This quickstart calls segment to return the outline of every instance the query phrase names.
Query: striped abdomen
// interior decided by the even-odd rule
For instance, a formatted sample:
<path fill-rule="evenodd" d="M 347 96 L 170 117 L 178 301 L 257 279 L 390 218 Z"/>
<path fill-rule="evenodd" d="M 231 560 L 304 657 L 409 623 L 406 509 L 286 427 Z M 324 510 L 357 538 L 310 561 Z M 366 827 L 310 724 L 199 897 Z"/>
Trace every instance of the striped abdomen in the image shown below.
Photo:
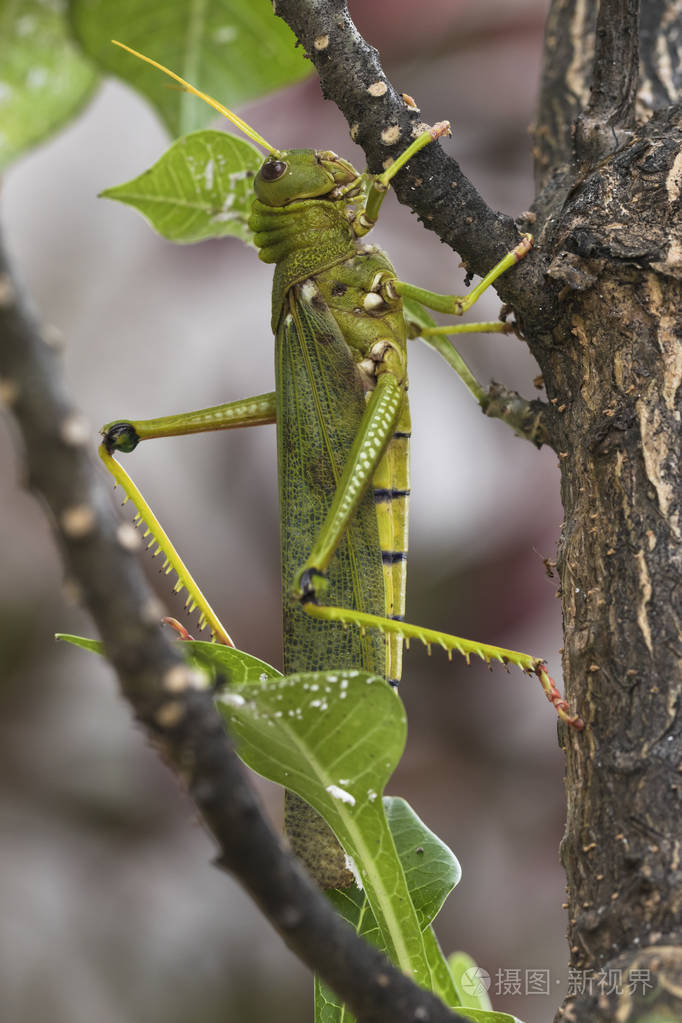
<path fill-rule="evenodd" d="M 382 556 L 385 592 L 385 613 L 387 617 L 403 620 L 405 608 L 410 480 L 409 473 L 409 442 L 411 427 L 408 401 L 405 397 L 402 411 L 394 434 L 378 467 L 373 479 L 374 495 Z M 386 673 L 389 683 L 398 684 L 402 673 L 403 640 L 397 636 L 386 636 Z"/>

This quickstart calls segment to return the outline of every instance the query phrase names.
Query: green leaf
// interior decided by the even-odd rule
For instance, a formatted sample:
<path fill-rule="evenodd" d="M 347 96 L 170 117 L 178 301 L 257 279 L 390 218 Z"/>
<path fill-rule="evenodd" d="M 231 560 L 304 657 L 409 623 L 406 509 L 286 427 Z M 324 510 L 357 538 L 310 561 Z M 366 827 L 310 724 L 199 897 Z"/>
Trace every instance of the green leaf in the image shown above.
<path fill-rule="evenodd" d="M 314 1023 L 357 1023 L 356 1018 L 331 989 L 321 981 L 317 973 L 314 977 Z"/>
<path fill-rule="evenodd" d="M 461 867 L 456 857 L 449 847 L 428 828 L 404 799 L 397 797 L 384 797 L 384 806 L 390 829 L 403 867 L 413 903 L 422 929 L 426 928 L 436 917 L 447 897 L 461 879 Z"/>
<path fill-rule="evenodd" d="M 46 3 L 39 0 L 0 0 L 0 172 L 21 153 L 58 129 L 79 111 L 91 94 L 97 81 L 95 70 L 72 43 L 65 14 L 65 0 Z"/>
<path fill-rule="evenodd" d="M 162 73 L 112 45 L 111 40 L 116 39 L 167 66 L 200 90 L 233 107 L 299 80 L 312 71 L 300 49 L 295 49 L 295 36 L 282 20 L 274 16 L 270 0 L 158 0 L 152 5 L 136 0 L 72 0 L 72 16 L 75 30 L 85 50 L 103 68 L 121 77 L 150 99 L 173 138 L 210 124 L 217 116 L 209 106 L 180 88 L 172 87 Z"/>
<path fill-rule="evenodd" d="M 106 189 L 100 195 L 132 205 L 143 214 L 159 234 L 173 242 L 186 243 L 231 235 L 239 237 L 248 244 L 254 244 L 247 224 L 253 199 L 253 179 L 264 159 L 255 147 L 239 138 L 219 131 L 206 130 L 193 133 L 177 140 L 152 167 L 127 183 Z"/>
<path fill-rule="evenodd" d="M 430 989 L 449 1007 L 461 1012 L 460 1003 L 445 959 L 432 928 L 428 927 L 423 933 L 423 937 L 428 961 L 431 969 L 431 982 Z M 314 1002 L 315 1012 L 314 1017 L 315 1023 L 356 1023 L 356 1019 L 335 993 L 315 975 Z M 367 901 L 359 888 L 354 885 L 351 889 L 329 893 L 337 910 L 346 919 L 352 921 L 353 916 L 361 920 L 363 911 L 368 911 Z M 358 926 L 358 932 L 368 941 L 373 936 Z M 350 908 L 351 903 L 355 903 L 355 914 Z"/>
<path fill-rule="evenodd" d="M 266 662 L 238 649 L 211 642 L 177 640 L 175 644 L 179 651 L 192 666 L 201 668 L 208 674 L 210 682 L 220 682 L 235 687 L 250 683 L 258 683 L 270 679 L 282 677 L 280 672 Z M 101 641 L 68 634 L 56 633 L 55 638 L 72 644 L 85 650 L 106 656 L 104 645 Z"/>
<path fill-rule="evenodd" d="M 104 648 L 104 644 L 100 641 L 70 634 L 64 634 L 58 633 L 54 635 L 56 640 L 66 642 L 91 652 L 97 653 L 103 656 L 106 656 Z"/>
<path fill-rule="evenodd" d="M 217 643 L 193 641 L 180 641 L 181 650 L 186 653 L 192 663 L 207 670 L 212 677 L 219 679 L 221 675 L 226 686 L 232 687 L 261 683 L 269 679 L 282 678 L 281 673 L 269 664 L 246 652 Z"/>
<path fill-rule="evenodd" d="M 455 855 L 433 832 L 428 829 L 405 800 L 398 797 L 384 797 L 383 802 L 388 822 L 407 881 L 409 893 L 421 927 L 431 974 L 431 989 L 449 1005 L 455 1007 L 460 1004 L 447 964 L 430 925 L 449 893 L 461 879 L 461 869 Z M 388 952 L 364 891 L 353 885 L 350 889 L 329 892 L 328 896 L 339 913 L 364 938 L 384 951 Z M 352 1023 L 353 1018 L 333 991 L 316 978 L 315 997 L 316 1023 Z"/>
<path fill-rule="evenodd" d="M 482 1010 L 464 1006 L 459 1006 L 457 1009 L 458 1014 L 476 1023 L 522 1023 L 522 1021 L 515 1016 L 503 1012 Z"/>
<path fill-rule="evenodd" d="M 388 952 L 394 962 L 428 988 L 430 975 L 419 924 L 383 808 L 381 794 L 403 751 L 406 734 L 405 712 L 397 693 L 381 677 L 355 670 L 338 671 L 304 673 L 241 688 L 217 698 L 218 704 L 236 740 L 239 755 L 250 768 L 297 793 L 324 817 L 348 854 L 352 856 Z"/>
<path fill-rule="evenodd" d="M 433 927 L 428 927 L 424 932 L 424 941 L 432 977 L 431 989 L 449 1007 L 459 1009 L 461 1002 L 448 966 L 448 961 L 443 953 L 434 931 Z"/>
<path fill-rule="evenodd" d="M 480 1010 L 491 1011 L 492 1007 L 488 994 L 486 984 L 489 980 L 487 973 L 481 970 L 471 956 L 464 952 L 458 951 L 448 956 L 448 963 L 451 975 L 462 1005 Z"/>
<path fill-rule="evenodd" d="M 436 916 L 448 895 L 461 879 L 461 868 L 454 854 L 420 819 L 410 805 L 400 797 L 384 796 L 383 801 L 384 811 L 405 876 L 410 897 L 415 909 L 421 930 L 425 930 Z M 328 893 L 340 914 L 369 940 L 379 947 L 383 947 L 377 925 L 363 892 L 359 889 L 352 888 Z M 355 890 L 362 896 L 360 902 L 354 895 Z M 370 937 L 373 931 L 377 932 L 377 938 Z"/>
<path fill-rule="evenodd" d="M 450 972 L 461 1003 L 457 1010 L 459 1014 L 477 1023 L 523 1023 L 516 1016 L 493 1010 L 487 991 L 490 979 L 486 971 L 480 969 L 473 958 L 465 952 L 455 952 L 448 957 Z"/>

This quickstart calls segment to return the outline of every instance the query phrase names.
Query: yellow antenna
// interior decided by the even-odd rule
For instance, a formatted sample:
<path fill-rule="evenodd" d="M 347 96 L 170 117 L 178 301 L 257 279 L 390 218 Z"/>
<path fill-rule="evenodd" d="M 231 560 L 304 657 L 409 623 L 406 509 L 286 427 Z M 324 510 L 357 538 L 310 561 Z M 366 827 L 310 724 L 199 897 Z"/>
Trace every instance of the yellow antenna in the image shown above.
<path fill-rule="evenodd" d="M 228 119 L 250 139 L 276 157 L 281 152 L 273 147 L 249 125 L 233 112 L 214 99 L 193 86 L 178 75 L 160 63 L 119 41 L 112 39 L 112 43 L 159 70 L 181 84 L 185 90 L 201 99 L 211 106 Z"/>

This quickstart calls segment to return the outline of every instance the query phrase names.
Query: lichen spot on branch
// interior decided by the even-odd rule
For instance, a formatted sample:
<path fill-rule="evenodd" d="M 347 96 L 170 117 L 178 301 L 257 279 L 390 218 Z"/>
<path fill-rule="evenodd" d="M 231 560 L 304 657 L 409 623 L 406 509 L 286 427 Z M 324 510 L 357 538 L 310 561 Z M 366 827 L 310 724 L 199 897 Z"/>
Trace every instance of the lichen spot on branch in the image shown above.
<path fill-rule="evenodd" d="M 10 308 L 16 300 L 16 291 L 13 283 L 8 273 L 0 273 L 0 308 Z"/>
<path fill-rule="evenodd" d="M 373 97 L 378 98 L 386 94 L 387 90 L 387 84 L 383 81 L 378 81 L 368 85 L 367 92 Z"/>
<path fill-rule="evenodd" d="M 59 435 L 62 442 L 68 446 L 75 447 L 80 447 L 86 444 L 90 437 L 90 431 L 87 419 L 78 413 L 72 413 L 67 415 L 60 425 L 59 430 Z"/>
<path fill-rule="evenodd" d="M 398 125 L 392 125 L 382 131 L 381 136 L 381 140 L 384 145 L 393 145 L 400 139 L 401 133 L 400 129 Z"/>
<path fill-rule="evenodd" d="M 319 52 L 324 51 L 328 47 L 329 43 L 329 35 L 320 35 L 315 39 L 313 44 L 315 49 Z"/>
<path fill-rule="evenodd" d="M 8 378 L 0 378 L 0 401 L 9 408 L 16 404 L 20 393 L 19 387 L 16 381 Z"/>
<path fill-rule="evenodd" d="M 163 679 L 163 687 L 167 692 L 176 693 L 183 693 L 189 690 L 200 690 L 208 687 L 209 681 L 205 673 L 199 670 L 183 664 L 178 664 L 170 668 L 166 673 Z"/>
<path fill-rule="evenodd" d="M 130 522 L 124 522 L 119 525 L 116 531 L 116 537 L 118 542 L 123 549 L 130 552 L 138 551 L 142 546 L 142 541 L 135 527 Z"/>
<path fill-rule="evenodd" d="M 61 526 L 65 535 L 71 539 L 81 539 L 87 536 L 94 530 L 96 519 L 94 508 L 86 504 L 78 504 L 65 508 L 60 517 Z"/>
<path fill-rule="evenodd" d="M 65 338 L 63 332 L 53 324 L 47 323 L 42 327 L 41 334 L 43 342 L 49 347 L 57 351 L 61 351 L 65 346 Z"/>
<path fill-rule="evenodd" d="M 154 720 L 159 727 L 163 730 L 170 730 L 174 728 L 181 722 L 185 715 L 185 708 L 182 702 L 171 700 L 160 706 L 154 715 Z"/>

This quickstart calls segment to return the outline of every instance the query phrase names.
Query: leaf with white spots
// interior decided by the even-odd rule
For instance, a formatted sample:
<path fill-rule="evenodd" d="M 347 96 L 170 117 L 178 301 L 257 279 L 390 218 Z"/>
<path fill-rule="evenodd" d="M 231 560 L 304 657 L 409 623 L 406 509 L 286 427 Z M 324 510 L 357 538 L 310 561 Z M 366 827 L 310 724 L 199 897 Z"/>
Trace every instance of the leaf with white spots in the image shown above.
<path fill-rule="evenodd" d="M 68 25 L 65 0 L 46 3 L 39 0 L 24 0 L 20 3 L 0 0 L 0 171 L 25 150 L 53 133 L 78 112 L 90 96 L 98 79 L 94 69 L 73 43 Z"/>
<path fill-rule="evenodd" d="M 185 0 L 156 0 L 152 8 L 134 0 L 72 0 L 71 7 L 74 28 L 84 49 L 102 68 L 119 76 L 149 99 L 173 137 L 204 127 L 216 120 L 216 112 L 202 101 L 178 87 L 169 87 L 168 79 L 160 72 L 111 44 L 111 39 L 117 39 L 167 66 L 202 91 L 229 106 L 234 107 L 300 80 L 311 73 L 311 67 L 296 44 L 294 35 L 281 19 L 274 16 L 270 4 L 261 0 L 205 0 L 201 3 L 189 3 Z"/>
<path fill-rule="evenodd" d="M 238 688 L 246 703 L 238 707 L 218 696 L 217 703 L 234 737 L 240 757 L 252 769 L 298 794 L 323 816 L 353 861 L 369 905 L 381 933 L 382 943 L 395 963 L 427 987 L 431 977 L 418 920 L 380 796 L 400 758 L 406 738 L 405 712 L 398 694 L 380 677 L 356 670 L 337 671 L 303 673 Z"/>
<path fill-rule="evenodd" d="M 127 183 L 109 188 L 100 193 L 102 197 L 114 199 L 135 207 L 164 238 L 177 243 L 189 243 L 232 235 L 253 246 L 252 234 L 247 225 L 253 199 L 253 179 L 264 159 L 253 145 L 237 137 L 219 131 L 207 130 L 192 133 L 176 141 L 152 167 Z"/>
<path fill-rule="evenodd" d="M 250 654 L 235 648 L 212 642 L 191 640 L 193 641 L 182 641 L 181 646 L 191 663 L 206 670 L 213 680 L 226 687 L 226 694 L 232 688 L 248 684 L 261 683 L 269 679 L 282 678 L 281 673 L 269 664 Z"/>

